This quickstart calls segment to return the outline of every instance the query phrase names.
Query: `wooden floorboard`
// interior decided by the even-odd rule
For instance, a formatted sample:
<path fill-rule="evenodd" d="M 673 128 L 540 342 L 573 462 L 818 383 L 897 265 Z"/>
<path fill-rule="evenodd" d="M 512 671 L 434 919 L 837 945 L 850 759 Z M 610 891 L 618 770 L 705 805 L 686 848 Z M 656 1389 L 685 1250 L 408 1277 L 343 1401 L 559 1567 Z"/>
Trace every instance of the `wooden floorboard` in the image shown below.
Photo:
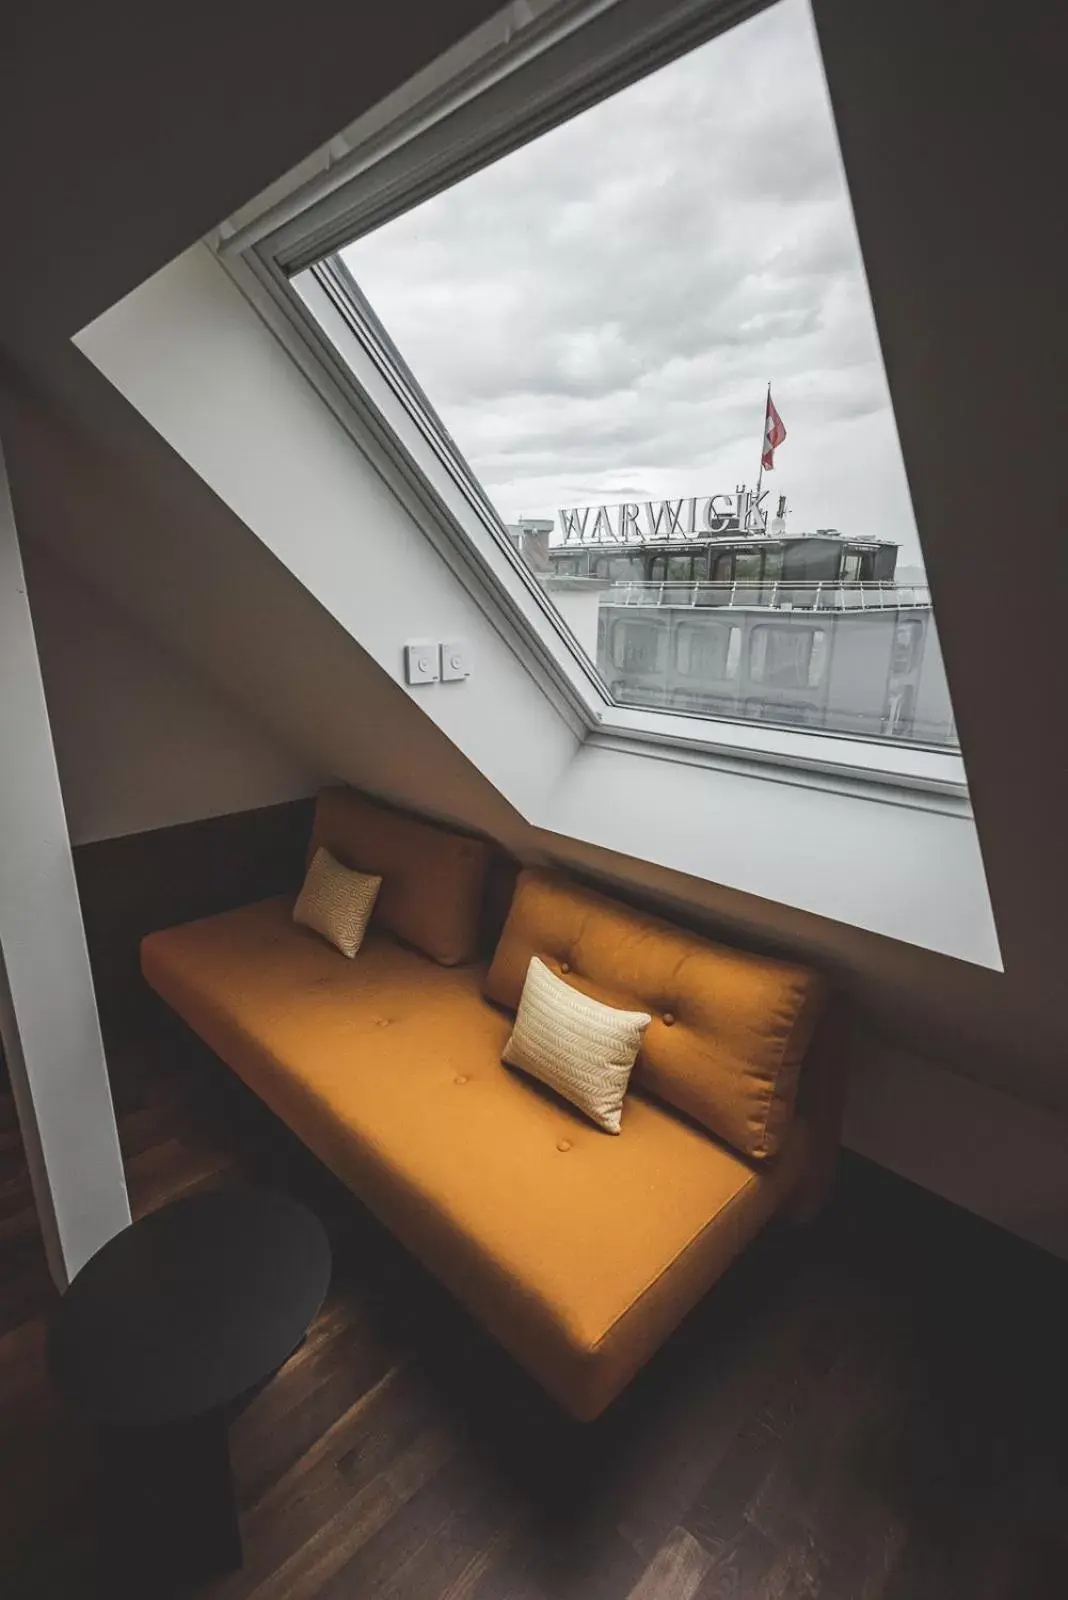
<path fill-rule="evenodd" d="M 247 1551 L 243 1571 L 197 1590 L 207 1600 L 907 1600 L 1063 1600 L 1068 1594 L 1068 1427 L 1063 1376 L 1068 1339 L 1068 1270 L 1030 1248 L 857 1160 L 846 1161 L 829 1212 L 811 1229 L 771 1234 L 746 1254 L 607 1416 L 588 1428 L 569 1422 L 451 1300 L 203 1048 L 150 1007 L 113 1026 L 109 1056 L 135 1213 L 201 1188 L 249 1181 L 283 1186 L 315 1208 L 332 1235 L 336 1264 L 331 1293 L 305 1344 L 232 1424 L 232 1452 Z M 54 1301 L 11 1107 L 0 1095 L 0 1593 L 8 1600 L 78 1600 L 93 1596 L 92 1441 L 56 1401 L 44 1367 L 43 1334 Z"/>

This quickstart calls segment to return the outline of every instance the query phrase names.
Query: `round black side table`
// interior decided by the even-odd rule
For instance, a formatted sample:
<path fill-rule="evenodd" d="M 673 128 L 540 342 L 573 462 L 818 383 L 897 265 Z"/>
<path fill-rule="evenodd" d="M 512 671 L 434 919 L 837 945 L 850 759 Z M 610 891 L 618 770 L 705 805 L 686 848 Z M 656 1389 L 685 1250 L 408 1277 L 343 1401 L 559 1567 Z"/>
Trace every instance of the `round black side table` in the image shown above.
<path fill-rule="evenodd" d="M 146 1595 L 164 1592 L 171 1582 L 209 1576 L 242 1565 L 242 1542 L 229 1458 L 228 1425 L 236 1403 L 268 1379 L 299 1346 L 327 1291 L 332 1260 L 324 1229 L 310 1211 L 279 1192 L 236 1188 L 189 1197 L 150 1213 L 110 1240 L 79 1272 L 61 1301 L 49 1333 L 48 1356 L 52 1377 L 68 1402 L 95 1425 L 98 1443 L 102 1557 L 108 1574 Z"/>

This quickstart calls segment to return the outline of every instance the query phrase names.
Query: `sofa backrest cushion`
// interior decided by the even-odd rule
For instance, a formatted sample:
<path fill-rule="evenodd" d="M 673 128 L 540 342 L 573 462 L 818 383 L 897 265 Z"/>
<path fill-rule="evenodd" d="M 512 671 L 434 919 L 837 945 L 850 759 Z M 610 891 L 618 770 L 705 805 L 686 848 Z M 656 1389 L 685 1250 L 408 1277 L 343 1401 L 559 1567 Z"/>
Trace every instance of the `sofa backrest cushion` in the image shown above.
<path fill-rule="evenodd" d="M 484 884 L 489 848 L 485 844 L 381 806 L 348 787 L 328 787 L 319 792 L 308 860 L 324 845 L 345 867 L 381 876 L 382 884 L 371 922 L 386 929 L 442 965 L 455 966 L 475 959 L 479 951 Z"/>
<path fill-rule="evenodd" d="M 608 899 L 556 875 L 526 869 L 522 874 L 484 988 L 487 998 L 513 1011 L 517 1007 L 530 958 L 534 954 L 577 989 L 612 1005 L 652 1013 L 632 1080 L 687 1114 L 750 1160 L 774 1158 L 792 1121 L 799 1070 L 825 1002 L 825 986 L 817 974 L 807 969 L 722 946 Z"/>

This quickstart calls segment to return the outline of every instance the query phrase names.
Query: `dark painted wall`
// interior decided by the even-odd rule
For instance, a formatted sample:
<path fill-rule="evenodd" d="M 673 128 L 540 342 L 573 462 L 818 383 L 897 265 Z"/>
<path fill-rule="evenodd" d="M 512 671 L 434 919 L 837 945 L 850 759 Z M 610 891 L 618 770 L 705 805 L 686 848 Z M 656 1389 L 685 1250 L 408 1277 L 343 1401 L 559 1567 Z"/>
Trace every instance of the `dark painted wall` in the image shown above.
<path fill-rule="evenodd" d="M 5 248 L 0 254 L 0 342 L 32 361 L 40 341 L 72 334 L 493 12 L 497 0 L 394 0 L 387 6 L 368 0 L 302 0 L 300 6 L 261 0 L 147 4 L 142 0 L 62 0 L 46 5 L 19 5 L 4 21 L 0 65 L 0 214 L 4 218 Z"/>

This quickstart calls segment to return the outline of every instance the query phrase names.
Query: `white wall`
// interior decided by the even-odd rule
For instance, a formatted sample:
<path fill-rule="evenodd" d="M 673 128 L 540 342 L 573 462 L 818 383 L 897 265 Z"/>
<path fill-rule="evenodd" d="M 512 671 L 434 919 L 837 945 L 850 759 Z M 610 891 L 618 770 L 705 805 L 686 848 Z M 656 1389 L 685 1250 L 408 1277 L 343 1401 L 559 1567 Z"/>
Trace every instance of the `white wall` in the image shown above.
<path fill-rule="evenodd" d="M 33 574 L 49 565 L 85 590 L 85 607 L 99 606 L 109 622 L 84 626 L 109 633 L 122 617 L 134 631 L 128 646 L 140 654 L 148 637 L 156 641 L 170 681 L 155 716 L 147 693 L 110 725 L 110 756 L 124 776 L 136 771 L 157 825 L 186 818 L 163 790 L 172 757 L 172 710 L 180 701 L 191 724 L 202 712 L 210 719 L 187 727 L 188 740 L 217 766 L 224 729 L 239 718 L 240 771 L 226 767 L 226 794 L 242 791 L 249 805 L 265 805 L 279 797 L 278 773 L 329 775 L 498 838 L 518 850 L 526 828 L 514 809 L 393 678 L 372 659 L 88 365 L 75 358 L 90 387 L 77 423 L 24 393 L 8 392 L 4 414 L 13 489 Z M 45 677 L 51 689 L 73 815 L 93 806 L 92 832 L 102 836 L 121 835 L 130 817 L 119 785 L 77 748 L 81 723 L 108 726 L 113 673 L 86 668 L 81 686 L 74 681 L 77 662 L 62 627 L 52 626 L 43 639 Z M 205 815 L 220 802 L 218 770 L 182 783 L 204 785 Z M 47 619 L 53 608 L 35 584 L 32 599 Z"/>
<path fill-rule="evenodd" d="M 412 698 L 526 821 L 758 894 L 973 962 L 998 967 L 999 951 L 972 819 L 847 795 L 829 795 L 610 748 L 582 746 L 545 692 L 545 674 L 509 648 L 381 479 L 374 467 L 210 252 L 200 245 L 173 262 L 78 335 L 76 343 L 222 501 L 394 681 L 401 681 L 406 638 L 472 640 L 474 675 L 463 684 L 440 684 L 412 690 Z M 735 846 L 742 835 L 759 839 L 751 852 Z"/>
<path fill-rule="evenodd" d="M 403 647 L 409 639 L 465 639 L 470 645 L 474 672 L 466 682 L 425 686 L 416 692 L 420 703 L 449 738 L 512 803 L 527 813 L 539 808 L 574 754 L 578 741 L 568 725 L 353 443 L 206 247 L 197 245 L 79 334 L 77 343 L 199 476 L 378 664 L 397 682 L 403 682 Z"/>
<path fill-rule="evenodd" d="M 630 856 L 650 856 L 658 865 L 866 930 L 994 968 L 1000 967 L 1000 955 L 972 818 L 871 800 L 749 774 L 707 770 L 701 766 L 588 744 L 576 756 L 542 816 L 545 829 Z"/>
<path fill-rule="evenodd" d="M 129 1222 L 129 1210 L 77 891 L 4 460 L 0 452 L 0 765 L 0 1034 L 12 1083 L 50 1267 L 61 1287 L 114 1234 Z"/>
<path fill-rule="evenodd" d="M 871 1041 L 853 1064 L 844 1128 L 846 1146 L 1068 1261 L 1068 1120 L 982 1085 L 949 1073 L 929 1060 L 909 1056 Z"/>
<path fill-rule="evenodd" d="M 202 677 L 65 566 L 39 542 L 25 552 L 29 593 L 70 836 L 76 844 L 269 805 L 313 793 L 329 774 L 300 759 Z"/>

